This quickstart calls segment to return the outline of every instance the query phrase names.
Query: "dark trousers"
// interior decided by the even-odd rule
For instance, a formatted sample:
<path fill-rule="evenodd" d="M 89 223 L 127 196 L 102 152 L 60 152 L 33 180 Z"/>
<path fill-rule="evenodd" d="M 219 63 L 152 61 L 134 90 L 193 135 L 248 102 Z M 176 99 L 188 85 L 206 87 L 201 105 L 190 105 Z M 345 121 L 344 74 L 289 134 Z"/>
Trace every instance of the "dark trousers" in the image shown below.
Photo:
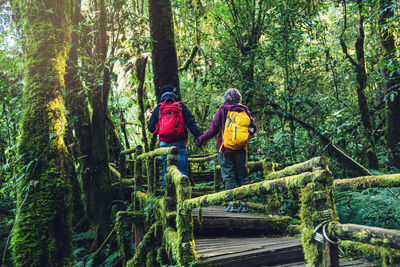
<path fill-rule="evenodd" d="M 246 160 L 247 155 L 244 153 L 218 153 L 217 158 L 218 158 L 218 162 L 221 167 L 221 173 L 225 186 L 225 190 L 233 189 L 233 188 L 248 184 Z"/>

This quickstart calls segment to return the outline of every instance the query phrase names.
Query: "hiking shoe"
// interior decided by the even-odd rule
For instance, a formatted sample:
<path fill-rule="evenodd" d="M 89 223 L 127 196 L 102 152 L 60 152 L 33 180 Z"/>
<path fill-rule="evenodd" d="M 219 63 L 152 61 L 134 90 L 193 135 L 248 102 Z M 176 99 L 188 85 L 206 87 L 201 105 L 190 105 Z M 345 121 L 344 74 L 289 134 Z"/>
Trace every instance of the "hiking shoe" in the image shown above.
<path fill-rule="evenodd" d="M 235 212 L 237 211 L 235 205 L 235 203 L 233 202 L 229 202 L 227 207 L 226 210 L 228 212 Z"/>
<path fill-rule="evenodd" d="M 248 205 L 246 201 L 240 201 L 240 205 L 238 209 L 237 210 L 238 212 L 247 213 L 248 211 Z"/>

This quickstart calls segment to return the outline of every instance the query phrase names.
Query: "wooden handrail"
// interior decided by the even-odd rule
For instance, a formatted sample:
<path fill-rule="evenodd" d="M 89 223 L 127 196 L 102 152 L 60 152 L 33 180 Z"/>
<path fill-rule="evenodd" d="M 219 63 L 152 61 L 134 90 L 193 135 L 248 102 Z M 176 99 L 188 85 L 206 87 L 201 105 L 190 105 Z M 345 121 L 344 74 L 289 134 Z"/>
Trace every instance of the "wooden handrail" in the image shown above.
<path fill-rule="evenodd" d="M 400 174 L 358 177 L 350 179 L 334 180 L 328 168 L 328 157 L 319 157 L 287 167 L 279 171 L 274 171 L 275 164 L 264 159 L 256 162 L 249 162 L 248 168 L 253 171 L 263 171 L 265 180 L 261 182 L 246 185 L 230 190 L 214 193 L 192 198 L 192 190 L 189 178 L 177 169 L 178 150 L 174 147 L 168 147 L 141 154 L 136 149 L 135 172 L 135 182 L 143 177 L 142 172 L 142 164 L 145 164 L 148 186 L 148 193 L 135 191 L 133 212 L 137 212 L 151 201 L 155 201 L 162 212 L 156 215 L 157 227 L 162 227 L 167 253 L 177 261 L 177 265 L 186 266 L 195 260 L 192 209 L 214 205 L 224 204 L 225 202 L 258 196 L 265 196 L 279 192 L 294 192 L 299 195 L 300 212 L 302 241 L 307 264 L 318 266 L 338 266 L 337 248 L 336 244 L 328 244 L 325 239 L 321 244 L 314 239 L 319 225 L 329 223 L 328 232 L 343 240 L 353 240 L 368 244 L 400 249 L 400 231 L 360 225 L 342 224 L 338 223 L 332 195 L 333 190 L 343 191 L 345 190 L 364 189 L 372 187 L 391 187 L 400 185 Z M 161 156 L 167 156 L 167 186 L 164 198 L 154 199 L 154 181 L 159 175 L 158 171 L 161 161 Z M 203 157 L 189 158 L 189 162 L 198 163 L 215 160 L 216 154 Z M 216 165 L 213 170 L 206 172 L 215 176 L 221 172 Z M 110 166 L 110 170 L 118 177 L 118 172 Z M 148 234 L 144 241 L 150 241 Z M 211 190 L 212 186 L 206 189 Z M 139 207 L 135 204 L 140 203 Z"/>
<path fill-rule="evenodd" d="M 224 202 L 229 201 L 256 196 L 263 196 L 269 193 L 274 193 L 276 189 L 280 188 L 283 189 L 301 188 L 313 181 L 326 181 L 327 179 L 331 179 L 331 175 L 329 171 L 323 170 L 319 170 L 312 173 L 308 172 L 274 180 L 266 181 L 245 185 L 238 188 L 206 195 L 199 197 L 185 200 L 185 206 L 188 208 L 203 207 L 213 205 L 223 204 Z"/>
<path fill-rule="evenodd" d="M 378 227 L 374 227 L 362 225 L 354 224 L 341 224 L 337 223 L 330 226 L 330 230 L 332 230 L 335 236 L 341 240 L 350 240 L 359 242 L 367 244 L 376 245 L 387 247 L 400 250 L 400 231 L 398 230 L 387 229 Z"/>
<path fill-rule="evenodd" d="M 365 176 L 354 178 L 342 179 L 334 181 L 334 189 L 340 191 L 363 189 L 378 187 L 396 187 L 400 186 L 400 174 L 387 174 L 389 175 L 369 176 Z"/>
<path fill-rule="evenodd" d="M 152 151 L 141 154 L 137 157 L 137 159 L 142 160 L 148 158 L 153 158 L 157 156 L 162 156 L 170 154 L 178 155 L 178 149 L 175 147 L 165 147 L 163 148 L 158 148 Z"/>
<path fill-rule="evenodd" d="M 217 154 L 213 154 L 205 157 L 189 157 L 188 160 L 190 162 L 197 162 L 195 163 L 205 162 L 213 160 L 216 160 L 217 158 Z"/>
<path fill-rule="evenodd" d="M 307 161 L 290 166 L 287 167 L 282 170 L 274 172 L 272 172 L 265 177 L 265 180 L 269 180 L 278 179 L 283 177 L 290 176 L 305 172 L 311 172 L 315 170 L 322 169 L 327 169 L 328 164 L 330 160 L 326 157 L 316 157 Z"/>

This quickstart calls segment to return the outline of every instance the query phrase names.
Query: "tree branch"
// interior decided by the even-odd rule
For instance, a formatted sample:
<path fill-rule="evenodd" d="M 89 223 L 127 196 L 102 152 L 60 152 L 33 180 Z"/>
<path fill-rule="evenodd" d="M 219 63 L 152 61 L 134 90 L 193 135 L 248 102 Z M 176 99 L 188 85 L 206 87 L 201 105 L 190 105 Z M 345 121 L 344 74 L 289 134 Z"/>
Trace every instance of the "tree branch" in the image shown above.
<path fill-rule="evenodd" d="M 284 117 L 297 123 L 305 129 L 311 132 L 319 138 L 321 143 L 324 147 L 324 151 L 326 149 L 328 154 L 347 167 L 357 172 L 357 174 L 366 175 L 371 175 L 371 172 L 359 163 L 354 160 L 341 149 L 336 146 L 327 136 L 323 134 L 317 129 L 308 123 L 295 117 L 295 116 L 289 113 L 283 111 L 278 105 L 274 104 L 269 104 L 276 110 L 266 111 L 265 113 L 278 115 L 279 116 Z"/>
<path fill-rule="evenodd" d="M 194 46 L 191 52 L 189 57 L 186 60 L 182 67 L 178 68 L 178 71 L 182 71 L 186 70 L 193 61 L 194 58 L 197 53 L 198 49 L 198 45 Z"/>

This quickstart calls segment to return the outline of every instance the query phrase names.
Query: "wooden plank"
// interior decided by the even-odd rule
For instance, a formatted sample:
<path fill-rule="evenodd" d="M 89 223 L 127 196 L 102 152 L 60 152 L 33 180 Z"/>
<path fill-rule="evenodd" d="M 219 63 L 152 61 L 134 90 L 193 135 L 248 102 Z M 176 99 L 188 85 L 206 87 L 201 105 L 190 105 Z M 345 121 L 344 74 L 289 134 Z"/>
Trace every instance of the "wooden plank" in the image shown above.
<path fill-rule="evenodd" d="M 205 247 L 199 248 L 195 248 L 197 256 L 205 258 L 212 257 L 218 255 L 232 254 L 233 253 L 253 250 L 269 248 L 274 249 L 278 247 L 284 246 L 288 247 L 293 246 L 299 246 L 299 241 L 290 241 L 278 243 L 276 242 L 261 241 L 249 242 L 244 242 L 240 239 L 236 243 L 232 243 L 216 246 Z"/>
<path fill-rule="evenodd" d="M 195 229 L 208 230 L 212 229 L 217 230 L 258 230 L 260 234 L 265 233 L 280 232 L 285 231 L 287 226 L 290 222 L 290 218 L 286 216 L 280 216 L 262 215 L 250 213 L 238 213 L 226 212 L 224 207 L 220 206 L 211 206 L 202 209 L 201 215 L 200 219 L 198 209 L 193 209 L 194 223 Z"/>
<path fill-rule="evenodd" d="M 212 206 L 208 207 L 202 208 L 201 216 L 202 218 L 206 217 L 221 218 L 280 218 L 280 216 L 274 215 L 267 215 L 255 214 L 250 212 L 246 213 L 236 212 L 227 212 L 225 211 L 225 207 L 219 206 Z M 199 212 L 197 208 L 195 208 L 192 213 L 193 217 L 198 217 Z"/>
<path fill-rule="evenodd" d="M 216 266 L 261 266 L 260 263 L 265 261 L 267 254 L 270 259 L 278 257 L 280 254 L 285 255 L 283 258 L 298 259 L 303 257 L 300 241 L 286 238 L 276 238 L 266 237 L 250 238 L 203 238 L 195 240 L 195 248 L 197 257 L 201 260 Z"/>

